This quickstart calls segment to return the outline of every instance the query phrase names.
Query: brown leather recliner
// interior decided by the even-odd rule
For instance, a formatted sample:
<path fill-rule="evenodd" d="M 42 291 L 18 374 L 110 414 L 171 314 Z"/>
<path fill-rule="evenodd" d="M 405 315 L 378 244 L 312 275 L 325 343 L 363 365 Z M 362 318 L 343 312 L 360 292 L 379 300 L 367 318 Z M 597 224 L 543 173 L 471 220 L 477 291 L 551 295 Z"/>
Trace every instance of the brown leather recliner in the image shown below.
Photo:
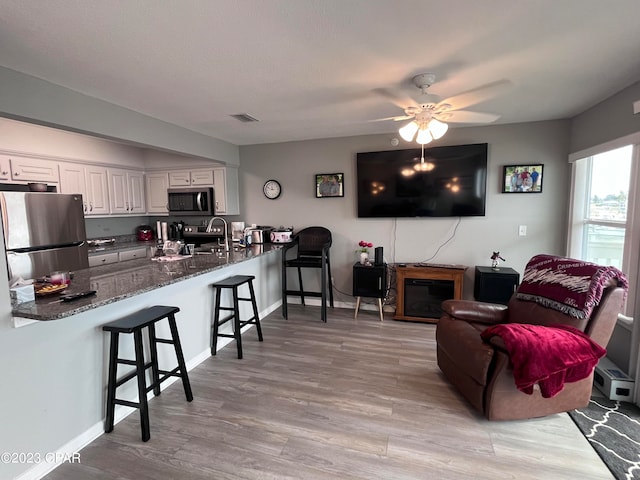
<path fill-rule="evenodd" d="M 479 334 L 491 325 L 502 323 L 520 323 L 540 325 L 564 324 L 580 329 L 601 346 L 606 347 L 624 302 L 625 289 L 613 284 L 605 289 L 600 302 L 594 309 L 589 317 L 581 320 L 531 301 L 518 300 L 514 294 L 507 306 L 466 300 L 448 300 L 442 303 L 443 314 L 438 323 L 436 331 L 438 366 L 447 378 L 477 410 L 490 420 L 509 420 L 539 417 L 585 407 L 589 402 L 592 390 L 593 374 L 579 381 L 565 384 L 561 392 L 550 398 L 543 398 L 537 384 L 531 396 L 516 389 L 512 364 L 507 350 L 500 338 L 493 338 L 491 342 L 484 342 Z"/>

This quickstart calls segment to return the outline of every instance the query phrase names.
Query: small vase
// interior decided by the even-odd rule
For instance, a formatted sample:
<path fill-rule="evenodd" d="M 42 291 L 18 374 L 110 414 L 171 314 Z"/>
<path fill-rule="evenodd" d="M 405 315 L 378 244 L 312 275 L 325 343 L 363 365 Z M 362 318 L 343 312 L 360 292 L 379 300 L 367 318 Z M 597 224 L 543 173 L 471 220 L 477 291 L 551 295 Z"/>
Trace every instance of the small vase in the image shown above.
<path fill-rule="evenodd" d="M 367 264 L 369 259 L 369 255 L 368 252 L 360 252 L 360 264 L 364 264 L 363 265 Z"/>

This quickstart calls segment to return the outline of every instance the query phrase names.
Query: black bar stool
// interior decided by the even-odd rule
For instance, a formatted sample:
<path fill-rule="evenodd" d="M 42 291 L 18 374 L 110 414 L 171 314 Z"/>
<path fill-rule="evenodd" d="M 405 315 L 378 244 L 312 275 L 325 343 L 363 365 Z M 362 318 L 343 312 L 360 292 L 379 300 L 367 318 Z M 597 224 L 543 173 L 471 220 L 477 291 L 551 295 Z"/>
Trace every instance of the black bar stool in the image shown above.
<path fill-rule="evenodd" d="M 333 285 L 331 272 L 330 251 L 332 243 L 332 235 L 330 230 L 319 226 L 314 226 L 305 228 L 297 233 L 289 244 L 284 245 L 282 251 L 282 314 L 284 318 L 288 319 L 287 296 L 301 296 L 301 303 L 305 306 L 305 296 L 321 298 L 321 318 L 322 322 L 327 322 L 327 293 L 330 307 L 334 308 Z M 320 292 L 304 290 L 301 268 L 313 268 L 321 270 L 321 277 Z M 287 268 L 297 268 L 299 290 L 288 289 L 287 278 Z M 296 257 L 287 259 L 287 252 L 297 246 Z"/>
<path fill-rule="evenodd" d="M 241 328 L 248 324 L 252 324 L 256 325 L 259 341 L 263 341 L 262 332 L 256 303 L 253 285 L 254 276 L 244 275 L 236 275 L 214 283 L 210 285 L 215 289 L 216 298 L 215 301 L 211 348 L 211 354 L 216 355 L 218 337 L 235 338 L 237 349 L 237 354 L 239 359 L 243 359 L 241 335 Z M 246 320 L 241 320 L 239 310 L 239 301 L 251 301 L 253 312 L 253 316 Z M 220 306 L 221 296 L 223 289 L 232 289 L 233 301 L 233 307 Z M 219 327 L 225 323 L 233 320 L 233 334 L 227 334 L 219 333 Z M 246 298 L 239 297 L 238 292 L 238 288 L 244 284 L 248 285 L 250 297 Z M 221 319 L 219 313 L 224 310 L 232 313 Z"/>
<path fill-rule="evenodd" d="M 160 395 L 160 383 L 172 376 L 181 377 L 187 401 L 191 402 L 193 398 L 175 320 L 175 314 L 179 311 L 179 307 L 165 306 L 153 306 L 108 323 L 102 327 L 103 331 L 111 332 L 110 341 L 110 350 L 105 431 L 107 433 L 112 432 L 114 425 L 114 412 L 116 404 L 123 405 L 140 409 L 142 440 L 146 442 L 150 437 L 147 393 L 153 389 L 154 396 Z M 170 371 L 160 370 L 158 366 L 157 343 L 174 344 L 178 366 Z M 131 360 L 118 358 L 119 333 L 134 334 L 135 360 Z M 139 402 L 133 402 L 116 398 L 116 388 L 137 376 Z M 155 332 L 155 323 L 165 318 L 168 318 L 172 339 L 165 339 L 157 338 Z M 151 361 L 145 362 L 144 356 L 142 330 L 148 327 Z M 117 370 L 118 364 L 122 364 L 136 366 L 135 370 L 117 380 Z M 147 388 L 145 377 L 145 371 L 151 367 L 152 383 Z"/>

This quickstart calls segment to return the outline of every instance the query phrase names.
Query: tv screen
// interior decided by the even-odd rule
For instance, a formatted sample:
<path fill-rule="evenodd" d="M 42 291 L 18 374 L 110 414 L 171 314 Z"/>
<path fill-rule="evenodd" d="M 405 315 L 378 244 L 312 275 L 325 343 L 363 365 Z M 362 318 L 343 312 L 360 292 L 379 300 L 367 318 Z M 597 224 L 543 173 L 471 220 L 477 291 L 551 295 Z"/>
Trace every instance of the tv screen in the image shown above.
<path fill-rule="evenodd" d="M 362 218 L 375 217 L 441 217 L 464 216 L 485 216 L 487 157 L 488 144 L 484 143 L 455 146 L 448 146 L 425 148 L 423 162 L 420 149 L 357 153 L 357 183 L 358 217 Z"/>

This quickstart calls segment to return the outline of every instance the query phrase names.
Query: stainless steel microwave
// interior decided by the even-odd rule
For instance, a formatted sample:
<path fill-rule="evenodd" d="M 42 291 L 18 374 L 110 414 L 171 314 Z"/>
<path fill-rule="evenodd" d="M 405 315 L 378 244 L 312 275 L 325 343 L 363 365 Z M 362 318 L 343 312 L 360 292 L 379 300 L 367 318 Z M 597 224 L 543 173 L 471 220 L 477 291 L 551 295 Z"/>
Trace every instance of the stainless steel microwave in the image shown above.
<path fill-rule="evenodd" d="M 209 216 L 214 215 L 214 208 L 215 204 L 214 189 L 210 187 L 203 187 L 201 188 L 177 188 L 168 190 L 168 204 L 170 213 L 182 215 L 194 215 Z"/>

